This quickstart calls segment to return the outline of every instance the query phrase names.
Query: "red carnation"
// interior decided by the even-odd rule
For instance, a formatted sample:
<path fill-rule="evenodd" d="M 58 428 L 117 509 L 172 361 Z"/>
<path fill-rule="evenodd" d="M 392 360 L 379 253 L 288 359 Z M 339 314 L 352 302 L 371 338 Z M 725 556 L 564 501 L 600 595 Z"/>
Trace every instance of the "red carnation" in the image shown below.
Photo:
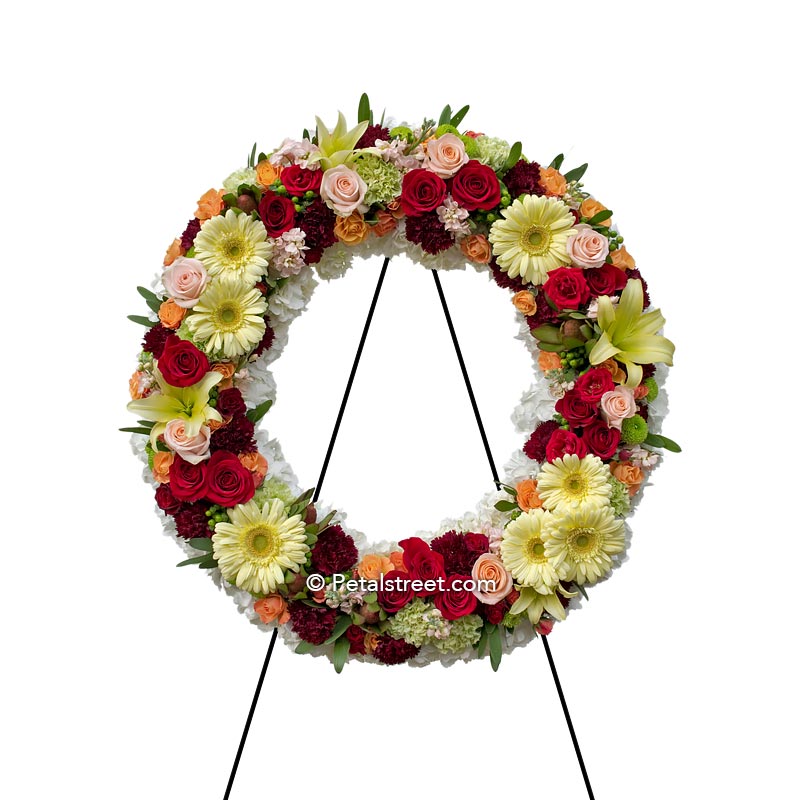
<path fill-rule="evenodd" d="M 551 461 L 569 454 L 574 454 L 581 458 L 585 457 L 588 453 L 587 447 L 586 443 L 573 432 L 562 429 L 558 429 L 552 435 L 546 447 L 546 455 L 547 461 Z"/>
<path fill-rule="evenodd" d="M 549 420 L 539 424 L 529 438 L 523 448 L 523 450 L 530 459 L 543 463 L 546 459 L 546 447 L 551 437 L 555 431 L 559 429 L 558 423 L 553 420 Z"/>
<path fill-rule="evenodd" d="M 439 591 L 438 581 L 446 577 L 444 558 L 440 553 L 433 551 L 425 541 L 418 537 L 412 537 L 398 542 L 403 551 L 403 562 L 410 578 L 425 582 L 431 581 L 436 582 L 435 588 L 424 587 L 415 593 L 419 596 L 424 597 L 432 595 Z"/>
<path fill-rule="evenodd" d="M 579 306 L 588 302 L 590 294 L 588 285 L 582 269 L 567 267 L 561 267 L 549 272 L 547 281 L 543 284 L 543 291 L 559 309 L 566 309 L 577 310 Z"/>
<path fill-rule="evenodd" d="M 265 326 L 265 331 L 259 343 L 254 350 L 252 354 L 253 357 L 257 357 L 261 355 L 266 351 L 270 349 L 274 341 L 275 335 L 274 331 L 267 322 Z"/>
<path fill-rule="evenodd" d="M 303 640 L 315 645 L 322 645 L 331 635 L 335 626 L 338 614 L 337 610 L 324 606 L 320 607 L 307 605 L 300 601 L 289 602 L 290 621 L 293 631 Z"/>
<path fill-rule="evenodd" d="M 257 446 L 253 438 L 255 425 L 244 415 L 233 417 L 228 423 L 212 432 L 210 443 L 211 452 L 226 451 L 237 454 L 257 451 Z"/>
<path fill-rule="evenodd" d="M 295 226 L 295 207 L 291 199 L 277 194 L 268 189 L 263 195 L 258 208 L 259 214 L 270 236 L 276 238 Z"/>
<path fill-rule="evenodd" d="M 490 263 L 490 267 L 494 281 L 499 287 L 509 289 L 516 293 L 529 287 L 518 277 L 512 278 L 498 266 L 494 258 Z"/>
<path fill-rule="evenodd" d="M 520 159 L 516 165 L 507 171 L 503 179 L 511 197 L 515 199 L 523 194 L 538 195 L 544 195 L 544 190 L 539 186 L 540 170 L 540 164 L 533 162 L 526 162 Z"/>
<path fill-rule="evenodd" d="M 611 459 L 615 454 L 620 442 L 620 431 L 607 425 L 601 419 L 597 419 L 582 430 L 582 439 L 590 452 L 602 459 Z"/>
<path fill-rule="evenodd" d="M 381 587 L 377 590 L 377 603 L 388 613 L 395 613 L 413 600 L 414 594 L 410 586 L 410 574 L 396 570 L 392 570 L 384 575 Z"/>
<path fill-rule="evenodd" d="M 246 414 L 246 405 L 239 389 L 232 387 L 220 391 L 217 400 L 216 408 L 222 416 L 226 418 Z"/>
<path fill-rule="evenodd" d="M 158 361 L 158 368 L 167 383 L 172 386 L 181 388 L 190 386 L 200 381 L 211 368 L 207 356 L 189 341 L 173 336 L 166 340 L 162 354 Z"/>
<path fill-rule="evenodd" d="M 305 234 L 305 245 L 310 249 L 305 252 L 305 260 L 307 264 L 318 263 L 325 249 L 333 245 L 336 241 L 334 230 L 337 215 L 318 198 L 308 206 L 300 217 L 298 226 Z"/>
<path fill-rule="evenodd" d="M 181 237 L 181 247 L 184 252 L 188 251 L 193 245 L 195 239 L 201 228 L 201 221 L 193 217 L 189 222 Z"/>
<path fill-rule="evenodd" d="M 159 508 L 169 515 L 174 515 L 182 506 L 182 502 L 175 497 L 168 483 L 158 485 L 155 494 L 155 499 Z"/>
<path fill-rule="evenodd" d="M 360 627 L 356 625 L 351 625 L 344 634 L 350 643 L 349 654 L 354 655 L 362 655 L 366 654 L 365 639 L 365 631 Z"/>
<path fill-rule="evenodd" d="M 206 503 L 197 502 L 185 506 L 176 513 L 174 517 L 178 536 L 186 539 L 207 538 L 211 537 L 212 531 L 208 524 L 209 518 L 205 515 L 209 507 Z"/>
<path fill-rule="evenodd" d="M 510 606 L 506 599 L 505 599 L 493 605 L 479 603 L 478 613 L 484 617 L 489 622 L 493 624 L 500 624 Z"/>
<path fill-rule="evenodd" d="M 402 639 L 394 639 L 386 633 L 378 638 L 373 654 L 376 659 L 387 665 L 393 665 L 403 663 L 418 654 L 420 648 Z"/>
<path fill-rule="evenodd" d="M 284 168 L 281 173 L 280 179 L 290 195 L 298 197 L 304 195 L 307 190 L 318 194 L 321 184 L 323 171 L 321 169 L 313 170 L 306 169 L 297 165 L 292 165 Z"/>
<path fill-rule="evenodd" d="M 447 188 L 443 179 L 434 173 L 423 168 L 419 168 L 406 173 L 403 179 L 400 200 L 403 211 L 409 217 L 416 216 L 428 212 L 433 212 L 444 200 Z"/>
<path fill-rule="evenodd" d="M 373 147 L 377 139 L 385 141 L 389 141 L 390 137 L 390 133 L 389 129 L 380 125 L 373 124 L 368 126 L 356 144 L 356 149 L 363 149 Z"/>
<path fill-rule="evenodd" d="M 624 270 L 619 269 L 611 264 L 605 263 L 601 267 L 589 269 L 584 271 L 584 275 L 592 295 L 611 295 L 625 288 L 627 277 Z"/>
<path fill-rule="evenodd" d="M 598 404 L 605 393 L 614 390 L 614 385 L 610 371 L 603 368 L 592 368 L 578 378 L 575 383 L 573 391 L 586 403 Z"/>
<path fill-rule="evenodd" d="M 453 246 L 454 241 L 450 233 L 445 228 L 435 211 L 415 216 L 409 216 L 406 221 L 405 235 L 409 241 L 419 244 L 426 252 L 434 255 Z"/>
<path fill-rule="evenodd" d="M 587 425 L 597 417 L 597 403 L 584 400 L 578 391 L 574 388 L 566 392 L 564 396 L 557 401 L 555 405 L 556 411 L 564 417 L 569 423 L 572 428 Z"/>
<path fill-rule="evenodd" d="M 192 464 L 176 454 L 169 470 L 170 487 L 175 498 L 184 502 L 193 502 L 203 497 L 206 491 L 206 462 L 201 461 L 197 464 Z M 252 486 L 252 477 L 250 481 Z"/>
<path fill-rule="evenodd" d="M 167 341 L 175 335 L 173 331 L 165 328 L 160 322 L 149 329 L 145 335 L 142 344 L 143 350 L 152 354 L 157 359 L 161 357 Z"/>
<path fill-rule="evenodd" d="M 471 160 L 462 167 L 451 180 L 451 192 L 454 199 L 461 206 L 469 210 L 489 210 L 497 206 L 501 199 L 501 188 L 494 170 L 476 160 Z"/>
<path fill-rule="evenodd" d="M 443 591 L 434 597 L 434 604 L 439 610 L 444 618 L 451 621 L 472 613 L 477 607 L 477 599 L 472 592 L 464 588 L 464 582 L 472 580 L 470 575 L 457 574 L 448 577 Z M 457 588 L 453 587 L 457 582 Z"/>
<path fill-rule="evenodd" d="M 445 570 L 448 575 L 462 573 L 470 574 L 475 562 L 481 554 L 488 552 L 489 548 L 488 538 L 484 534 L 470 533 L 459 533 L 455 531 L 449 531 L 444 534 L 432 540 L 430 546 L 432 550 L 441 554 L 444 560 Z"/>
<path fill-rule="evenodd" d="M 230 507 L 247 502 L 253 497 L 255 490 L 254 482 L 250 471 L 243 466 L 235 454 L 224 451 L 216 451 L 207 462 L 206 483 L 206 496 L 208 500 L 224 507 Z"/>
<path fill-rule="evenodd" d="M 339 525 L 332 525 L 319 534 L 318 539 L 311 552 L 311 564 L 313 569 L 321 574 L 328 575 L 345 572 L 353 567 L 358 559 L 358 550 L 351 536 L 343 531 Z"/>

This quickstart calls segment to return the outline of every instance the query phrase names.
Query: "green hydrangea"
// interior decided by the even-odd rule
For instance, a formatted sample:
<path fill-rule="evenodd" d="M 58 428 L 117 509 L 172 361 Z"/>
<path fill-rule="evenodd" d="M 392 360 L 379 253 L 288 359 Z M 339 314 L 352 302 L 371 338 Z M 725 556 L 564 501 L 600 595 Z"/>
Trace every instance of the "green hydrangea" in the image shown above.
<path fill-rule="evenodd" d="M 478 615 L 468 615 L 459 618 L 451 623 L 450 635 L 442 639 L 433 638 L 428 641 L 443 653 L 452 653 L 461 652 L 474 645 L 480 637 L 483 621 Z"/>
<path fill-rule="evenodd" d="M 510 146 L 508 142 L 498 138 L 485 136 L 481 136 L 474 140 L 477 147 L 477 159 L 482 163 L 489 166 L 496 171 L 500 170 L 503 166 L 510 152 Z"/>
<path fill-rule="evenodd" d="M 399 195 L 401 190 L 401 180 L 400 173 L 394 165 L 373 154 L 368 154 L 361 157 L 354 165 L 356 171 L 365 182 L 368 187 L 364 202 L 369 205 L 376 203 L 384 204 L 389 202 Z"/>
<path fill-rule="evenodd" d="M 649 377 L 643 381 L 643 385 L 648 388 L 648 393 L 645 398 L 648 403 L 649 403 L 656 399 L 659 393 L 659 389 L 655 379 L 653 377 Z"/>
<path fill-rule="evenodd" d="M 252 185 L 256 185 L 256 170 L 251 168 L 245 168 L 234 171 L 223 181 L 223 188 L 229 193 L 237 193 L 238 187 L 243 184 Z"/>
<path fill-rule="evenodd" d="M 436 610 L 434 606 L 430 605 L 420 598 L 415 598 L 412 602 L 400 609 L 391 619 L 387 632 L 394 638 L 403 639 L 419 648 L 429 639 L 427 632 L 431 626 L 427 617 L 432 610 Z"/>
<path fill-rule="evenodd" d="M 638 444 L 646 440 L 648 433 L 648 426 L 646 421 L 639 415 L 635 415 L 622 421 L 621 435 L 624 442 L 630 444 Z"/>
<path fill-rule="evenodd" d="M 186 319 L 184 319 L 179 327 L 175 332 L 178 337 L 182 340 L 188 341 L 195 345 L 201 352 L 208 352 L 206 347 L 205 342 L 196 339 L 189 329 L 186 323 Z"/>
<path fill-rule="evenodd" d="M 626 516 L 630 511 L 630 494 L 626 485 L 614 477 L 610 475 L 609 480 L 611 487 L 610 505 L 616 516 Z"/>
<path fill-rule="evenodd" d="M 501 623 L 504 627 L 508 629 L 512 629 L 516 627 L 523 618 L 523 614 L 516 614 L 506 613 L 502 619 Z"/>
<path fill-rule="evenodd" d="M 266 502 L 272 499 L 279 499 L 283 501 L 285 505 L 289 506 L 294 499 L 293 494 L 288 485 L 282 481 L 274 477 L 269 477 L 255 492 L 254 499 L 261 509 Z"/>

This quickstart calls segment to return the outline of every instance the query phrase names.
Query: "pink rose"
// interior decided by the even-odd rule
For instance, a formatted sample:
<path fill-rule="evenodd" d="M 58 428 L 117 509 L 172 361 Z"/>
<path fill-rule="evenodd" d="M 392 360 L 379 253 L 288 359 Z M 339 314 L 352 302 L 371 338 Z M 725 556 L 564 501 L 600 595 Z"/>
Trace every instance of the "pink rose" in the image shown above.
<path fill-rule="evenodd" d="M 367 190 L 367 186 L 363 179 L 356 172 L 345 165 L 340 165 L 324 172 L 320 189 L 320 195 L 329 207 L 339 216 L 348 216 L 355 211 L 363 213 L 368 210 L 368 206 L 363 203 Z"/>
<path fill-rule="evenodd" d="M 479 555 L 472 569 L 472 578 L 476 581 L 493 581 L 493 589 L 490 584 L 485 589 L 477 588 L 473 592 L 477 599 L 488 605 L 495 605 L 505 598 L 513 588 L 513 579 L 510 573 L 506 570 L 500 557 L 492 552 Z"/>
<path fill-rule="evenodd" d="M 162 281 L 168 295 L 174 300 L 175 304 L 183 308 L 192 308 L 198 301 L 208 281 L 208 275 L 201 261 L 193 258 L 178 257 L 164 271 L 162 275 Z"/>
<path fill-rule="evenodd" d="M 168 447 L 186 461 L 195 465 L 208 458 L 211 432 L 209 426 L 202 426 L 195 436 L 187 436 L 185 428 L 185 421 L 180 419 L 174 419 L 167 423 L 164 433 L 164 440 Z"/>
<path fill-rule="evenodd" d="M 577 266 L 586 269 L 602 267 L 609 252 L 608 239 L 585 224 L 581 224 L 574 227 L 575 233 L 571 235 L 567 242 L 567 252 L 573 263 Z"/>
<path fill-rule="evenodd" d="M 444 179 L 453 176 L 469 159 L 466 153 L 464 144 L 460 138 L 451 133 L 447 133 L 437 139 L 432 139 L 427 142 L 427 157 L 423 165 Z"/>
<path fill-rule="evenodd" d="M 604 393 L 600 401 L 600 412 L 609 427 L 621 429 L 623 419 L 633 417 L 636 412 L 636 406 L 634 392 L 631 388 L 620 385 L 613 390 Z"/>

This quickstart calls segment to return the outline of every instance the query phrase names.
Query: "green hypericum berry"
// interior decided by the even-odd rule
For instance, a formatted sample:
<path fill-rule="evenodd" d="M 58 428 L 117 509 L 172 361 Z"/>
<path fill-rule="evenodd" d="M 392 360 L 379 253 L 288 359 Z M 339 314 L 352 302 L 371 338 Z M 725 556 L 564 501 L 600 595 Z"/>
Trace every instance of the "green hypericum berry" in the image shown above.
<path fill-rule="evenodd" d="M 413 132 L 409 127 L 405 126 L 396 126 L 395 128 L 391 129 L 389 134 L 391 138 L 401 138 L 408 142 L 412 141 L 413 137 Z"/>
<path fill-rule="evenodd" d="M 643 381 L 643 385 L 648 388 L 648 393 L 645 398 L 648 403 L 652 402 L 654 400 L 658 397 L 659 391 L 658 385 L 653 377 L 649 377 Z"/>
<path fill-rule="evenodd" d="M 621 433 L 623 441 L 629 444 L 637 444 L 642 442 L 647 438 L 648 432 L 648 427 L 646 422 L 639 414 L 622 421 Z"/>

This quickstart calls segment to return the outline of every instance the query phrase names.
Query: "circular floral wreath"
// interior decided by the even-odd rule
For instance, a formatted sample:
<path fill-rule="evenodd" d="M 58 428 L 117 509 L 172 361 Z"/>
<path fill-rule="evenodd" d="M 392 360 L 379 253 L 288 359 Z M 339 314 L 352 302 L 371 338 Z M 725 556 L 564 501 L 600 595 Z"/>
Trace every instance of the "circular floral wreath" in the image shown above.
<path fill-rule="evenodd" d="M 503 653 L 547 633 L 624 559 L 630 532 L 625 522 L 661 453 L 679 446 L 659 433 L 667 402 L 661 387 L 675 347 L 659 333 L 665 321 L 659 310 L 651 310 L 647 287 L 606 207 L 583 190 L 584 165 L 562 174 L 560 154 L 547 168 L 522 156 L 522 145 L 459 128 L 468 108 L 414 125 L 374 124 L 367 97 L 361 97 L 358 126 L 348 129 L 342 114 L 331 131 L 317 118 L 316 131 L 256 157 L 201 197 L 193 218 L 167 251 L 163 270 L 150 289 L 138 288 L 152 313 L 130 317 L 148 328 L 130 385 L 129 409 L 142 419 L 130 430 L 168 534 L 174 536 L 189 557 L 183 563 L 206 569 L 253 623 L 270 630 L 277 625 L 295 651 L 328 655 L 339 671 L 349 657 L 386 664 L 445 662 L 488 655 L 496 670 Z M 506 466 L 503 486 L 482 498 L 475 512 L 444 521 L 438 531 L 374 544 L 345 524 L 345 515 L 311 501 L 312 491 L 302 491 L 276 440 L 255 427 L 276 399 L 270 365 L 286 347 L 289 325 L 305 308 L 317 283 L 344 275 L 354 256 L 402 254 L 428 268 L 451 269 L 472 265 L 510 293 L 522 340 L 533 357 L 535 379 L 511 417 L 525 440 Z"/>

